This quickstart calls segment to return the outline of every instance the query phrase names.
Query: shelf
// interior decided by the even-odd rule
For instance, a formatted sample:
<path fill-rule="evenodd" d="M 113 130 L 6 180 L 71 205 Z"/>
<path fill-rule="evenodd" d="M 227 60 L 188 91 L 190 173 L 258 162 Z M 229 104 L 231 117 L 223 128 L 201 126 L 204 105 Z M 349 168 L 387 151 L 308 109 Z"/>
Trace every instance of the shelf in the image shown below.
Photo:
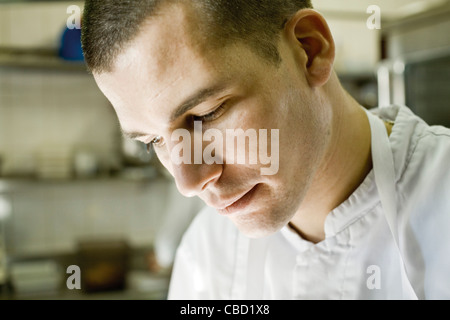
<path fill-rule="evenodd" d="M 62 71 L 65 72 L 77 72 L 88 73 L 86 65 L 83 61 L 71 61 L 65 60 L 59 57 L 56 50 L 46 49 L 29 50 L 27 49 L 4 49 L 0 48 L 0 68 L 14 68 L 38 70 Z"/>
<path fill-rule="evenodd" d="M 132 247 L 130 252 L 129 269 L 127 269 L 125 278 L 126 284 L 124 289 L 118 290 L 91 292 L 84 290 L 69 290 L 66 285 L 66 280 L 68 276 L 65 269 L 70 265 L 79 264 L 78 252 L 68 252 L 60 254 L 9 258 L 10 263 L 17 262 L 50 261 L 57 264 L 60 269 L 59 285 L 51 290 L 47 286 L 47 291 L 39 291 L 19 292 L 14 290 L 14 281 L 10 278 L 7 285 L 0 287 L 0 301 L 3 300 L 166 300 L 171 273 L 170 268 L 159 271 L 150 271 L 146 264 L 146 255 L 152 250 L 151 247 Z"/>

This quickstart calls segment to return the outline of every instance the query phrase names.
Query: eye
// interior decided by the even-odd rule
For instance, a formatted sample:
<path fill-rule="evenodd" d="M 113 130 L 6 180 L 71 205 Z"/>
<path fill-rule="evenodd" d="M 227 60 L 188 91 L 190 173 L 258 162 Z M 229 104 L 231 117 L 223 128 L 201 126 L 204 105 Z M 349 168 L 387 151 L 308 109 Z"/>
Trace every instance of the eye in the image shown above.
<path fill-rule="evenodd" d="M 147 147 L 147 152 L 150 152 L 150 148 L 153 146 L 154 147 L 162 147 L 164 145 L 163 138 L 160 136 L 156 136 L 151 142 L 146 145 Z"/>
<path fill-rule="evenodd" d="M 224 102 L 217 108 L 213 111 L 204 115 L 198 116 L 194 115 L 192 116 L 192 120 L 195 121 L 210 122 L 215 120 L 221 116 L 222 115 L 225 108 L 226 102 Z"/>

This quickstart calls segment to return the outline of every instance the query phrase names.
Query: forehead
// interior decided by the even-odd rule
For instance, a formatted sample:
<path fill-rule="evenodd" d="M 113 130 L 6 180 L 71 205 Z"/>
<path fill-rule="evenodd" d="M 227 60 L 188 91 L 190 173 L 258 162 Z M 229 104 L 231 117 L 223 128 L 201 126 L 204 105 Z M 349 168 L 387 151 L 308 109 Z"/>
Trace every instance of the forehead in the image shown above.
<path fill-rule="evenodd" d="M 161 8 L 157 15 L 151 17 L 143 24 L 138 35 L 118 56 L 114 64 L 113 71 L 108 73 L 94 74 L 100 88 L 111 101 L 116 109 L 121 109 L 130 105 L 149 105 L 153 102 L 165 100 L 169 103 L 182 98 L 183 93 L 189 90 L 193 90 L 196 85 L 200 86 L 211 81 L 220 74 L 224 67 L 224 63 L 216 63 L 219 56 L 205 49 L 204 40 L 196 30 L 198 24 L 192 9 L 182 5 L 171 5 Z"/>
<path fill-rule="evenodd" d="M 143 23 L 137 36 L 116 59 L 113 73 L 125 73 L 132 70 L 135 76 L 147 76 L 149 81 L 154 85 L 173 80 L 169 79 L 171 75 L 178 76 L 185 75 L 192 70 L 191 65 L 196 62 L 196 69 L 203 67 L 207 62 L 205 58 L 205 51 L 199 49 L 200 45 L 196 33 L 192 31 L 196 23 L 194 15 L 190 9 L 185 6 L 179 5 L 170 5 L 162 8 L 157 15 L 151 17 Z"/>
<path fill-rule="evenodd" d="M 140 66 L 145 66 L 147 71 L 151 71 L 150 75 L 160 80 L 168 74 L 172 69 L 179 71 L 183 64 L 180 65 L 179 60 L 189 58 L 199 60 L 202 56 L 202 50 L 199 50 L 199 44 L 200 40 L 196 31 L 198 23 L 195 18 L 195 14 L 191 8 L 186 5 L 176 4 L 163 6 L 154 16 L 148 18 L 142 25 L 138 35 L 127 48 L 118 58 L 115 65 L 116 69 L 123 69 L 123 63 L 127 68 L 127 61 L 131 63 L 135 59 L 139 59 Z"/>

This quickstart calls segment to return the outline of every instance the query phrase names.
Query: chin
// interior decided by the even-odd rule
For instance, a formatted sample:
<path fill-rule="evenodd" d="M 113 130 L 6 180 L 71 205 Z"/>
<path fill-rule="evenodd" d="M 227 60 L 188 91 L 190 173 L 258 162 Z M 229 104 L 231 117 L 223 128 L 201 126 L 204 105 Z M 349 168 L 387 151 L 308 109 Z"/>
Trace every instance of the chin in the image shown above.
<path fill-rule="evenodd" d="M 251 239 L 261 239 L 272 235 L 278 231 L 279 230 L 264 230 L 260 229 L 256 230 L 244 230 L 238 227 L 239 231 L 247 237 Z"/>
<path fill-rule="evenodd" d="M 287 225 L 290 219 L 289 218 L 281 219 L 271 219 L 266 216 L 264 218 L 263 213 L 253 212 L 255 213 L 243 215 L 239 217 L 234 217 L 232 220 L 240 232 L 249 238 L 254 239 L 258 239 L 273 235 Z"/>

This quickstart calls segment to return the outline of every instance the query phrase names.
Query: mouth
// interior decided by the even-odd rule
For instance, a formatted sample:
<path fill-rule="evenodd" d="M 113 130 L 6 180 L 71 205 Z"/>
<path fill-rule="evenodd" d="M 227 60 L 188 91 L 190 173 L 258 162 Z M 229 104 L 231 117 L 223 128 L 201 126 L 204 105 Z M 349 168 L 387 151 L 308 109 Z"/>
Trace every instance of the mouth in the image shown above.
<path fill-rule="evenodd" d="M 247 192 L 239 197 L 234 201 L 232 203 L 225 207 L 220 209 L 216 209 L 220 215 L 228 215 L 242 211 L 249 206 L 259 186 L 259 184 L 257 184 L 251 189 Z"/>

